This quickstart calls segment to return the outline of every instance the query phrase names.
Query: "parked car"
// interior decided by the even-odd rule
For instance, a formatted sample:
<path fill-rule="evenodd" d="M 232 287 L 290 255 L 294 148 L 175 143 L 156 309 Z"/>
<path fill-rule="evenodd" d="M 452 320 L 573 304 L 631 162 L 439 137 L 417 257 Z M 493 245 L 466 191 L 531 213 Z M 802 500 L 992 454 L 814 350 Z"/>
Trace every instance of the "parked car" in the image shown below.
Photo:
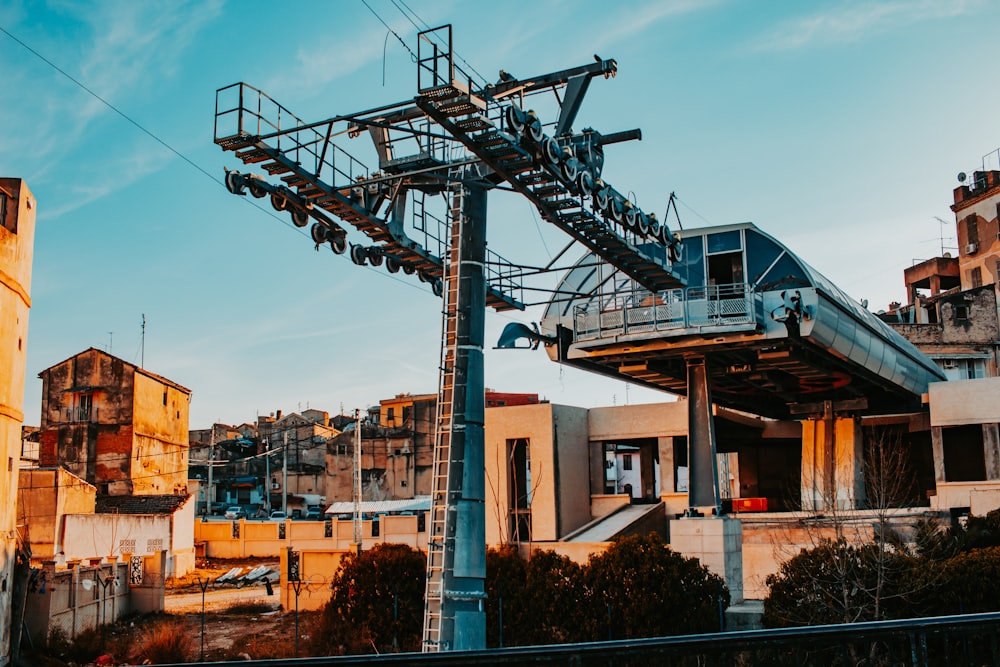
<path fill-rule="evenodd" d="M 305 515 L 305 520 L 318 521 L 324 518 L 322 512 L 318 506 L 310 507 Z"/>
<path fill-rule="evenodd" d="M 284 521 L 287 517 L 286 512 L 279 510 L 275 510 L 270 513 L 269 520 L 276 521 Z"/>
<path fill-rule="evenodd" d="M 242 518 L 246 518 L 246 514 L 245 510 L 241 507 L 237 506 L 230 506 L 225 512 L 224 517 L 227 519 L 234 520 Z"/>

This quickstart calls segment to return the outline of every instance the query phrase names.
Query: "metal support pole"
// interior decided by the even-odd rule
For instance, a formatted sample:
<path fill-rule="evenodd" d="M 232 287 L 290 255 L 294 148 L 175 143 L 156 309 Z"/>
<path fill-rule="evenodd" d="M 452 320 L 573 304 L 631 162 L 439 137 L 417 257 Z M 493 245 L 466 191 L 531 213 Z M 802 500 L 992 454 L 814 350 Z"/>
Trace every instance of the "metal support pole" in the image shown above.
<path fill-rule="evenodd" d="M 425 650 L 481 650 L 486 648 L 485 611 L 485 468 L 483 347 L 485 334 L 486 281 L 485 277 L 487 190 L 483 185 L 465 183 L 461 214 L 453 222 L 447 289 L 455 307 L 446 309 L 446 330 L 454 333 L 449 352 L 450 368 L 441 370 L 454 376 L 450 396 L 450 434 L 448 438 L 448 487 L 446 497 L 446 529 L 444 533 L 443 563 L 440 574 L 440 631 L 436 647 L 425 646 Z M 429 608 L 425 613 L 425 635 L 433 622 Z M 431 577 L 431 559 L 427 573 Z"/>
<path fill-rule="evenodd" d="M 720 513 L 716 451 L 715 427 L 709 383 L 709 372 L 706 358 L 702 356 L 687 358 L 688 411 L 689 427 L 688 445 L 689 483 L 689 508 L 712 508 L 716 514 Z"/>
<path fill-rule="evenodd" d="M 199 574 L 198 580 L 198 584 L 201 590 L 201 642 L 200 661 L 204 662 L 205 658 L 205 604 L 206 590 L 210 581 L 210 580 L 207 576 L 203 581 Z"/>

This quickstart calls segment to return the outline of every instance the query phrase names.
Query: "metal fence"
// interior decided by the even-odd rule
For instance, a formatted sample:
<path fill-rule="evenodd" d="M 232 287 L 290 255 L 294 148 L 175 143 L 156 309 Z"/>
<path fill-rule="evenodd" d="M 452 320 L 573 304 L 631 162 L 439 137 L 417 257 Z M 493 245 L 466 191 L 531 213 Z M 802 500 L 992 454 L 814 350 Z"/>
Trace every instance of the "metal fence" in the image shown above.
<path fill-rule="evenodd" d="M 282 667 L 370 665 L 490 665 L 528 665 L 541 664 L 574 667 L 599 666 L 628 667 L 649 666 L 702 667 L 719 665 L 792 667 L 897 666 L 918 667 L 1000 665 L 1000 613 L 983 614 L 769 630 L 748 631 L 589 643 L 500 649 L 481 651 L 285 659 L 226 663 L 251 667 Z"/>

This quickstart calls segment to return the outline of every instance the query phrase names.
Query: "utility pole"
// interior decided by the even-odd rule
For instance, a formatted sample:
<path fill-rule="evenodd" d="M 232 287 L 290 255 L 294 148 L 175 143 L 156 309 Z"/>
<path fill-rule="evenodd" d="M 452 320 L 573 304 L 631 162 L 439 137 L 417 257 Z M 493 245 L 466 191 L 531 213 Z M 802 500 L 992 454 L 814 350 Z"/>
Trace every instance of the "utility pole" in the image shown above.
<path fill-rule="evenodd" d="M 271 483 L 270 478 L 270 453 L 268 440 L 264 438 L 265 454 L 265 482 L 264 486 L 265 488 L 265 506 L 267 515 L 270 516 L 271 507 L 270 498 Z"/>
<path fill-rule="evenodd" d="M 283 440 L 282 483 L 282 511 L 287 515 L 287 496 L 288 498 L 287 488 L 287 428 L 283 432 Z"/>
<path fill-rule="evenodd" d="M 354 541 L 356 550 L 359 555 L 362 550 L 362 522 L 361 505 L 362 495 L 361 472 L 361 415 L 360 410 L 355 409 L 355 437 L 353 457 L 354 489 L 353 495 L 354 505 Z"/>
<path fill-rule="evenodd" d="M 208 465 L 208 487 L 206 490 L 206 508 L 205 517 L 211 516 L 212 510 L 214 454 L 214 430 L 215 424 L 213 423 L 210 428 L 210 447 Z"/>

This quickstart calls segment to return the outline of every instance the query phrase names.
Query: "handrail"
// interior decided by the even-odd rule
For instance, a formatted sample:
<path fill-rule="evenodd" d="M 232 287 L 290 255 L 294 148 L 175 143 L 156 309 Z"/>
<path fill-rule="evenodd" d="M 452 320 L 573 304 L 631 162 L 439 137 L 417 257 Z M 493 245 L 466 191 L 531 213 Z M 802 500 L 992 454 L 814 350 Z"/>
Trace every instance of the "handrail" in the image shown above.
<path fill-rule="evenodd" d="M 597 310 L 583 305 L 573 309 L 574 340 L 590 340 L 619 335 L 669 330 L 755 324 L 761 321 L 762 311 L 759 295 L 746 283 L 697 286 L 664 290 L 655 294 L 645 290 L 636 290 L 625 293 L 616 293 Z"/>

